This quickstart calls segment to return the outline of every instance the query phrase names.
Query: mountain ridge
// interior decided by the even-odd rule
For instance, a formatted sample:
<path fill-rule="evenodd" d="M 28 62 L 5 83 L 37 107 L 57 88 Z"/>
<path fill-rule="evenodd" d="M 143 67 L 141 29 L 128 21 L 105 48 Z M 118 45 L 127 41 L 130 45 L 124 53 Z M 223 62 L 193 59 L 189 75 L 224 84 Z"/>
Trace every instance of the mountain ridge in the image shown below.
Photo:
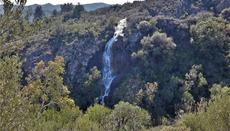
<path fill-rule="evenodd" d="M 83 5 L 86 11 L 94 11 L 98 9 L 111 6 L 111 5 L 106 3 L 100 2 L 96 3 L 85 4 Z M 44 10 L 45 15 L 49 15 L 48 16 L 52 14 L 52 11 L 56 9 L 58 11 L 60 11 L 61 10 L 60 5 L 60 4 L 55 5 L 50 3 L 47 3 L 39 6 L 42 6 L 43 12 Z M 28 10 L 32 9 L 32 13 L 33 13 L 36 7 L 40 5 L 38 4 L 35 4 L 31 5 L 25 6 L 25 8 L 23 12 L 25 14 L 27 11 L 28 13 Z M 3 12 L 3 5 L 0 5 L 0 14 L 3 14 L 4 10 Z"/>

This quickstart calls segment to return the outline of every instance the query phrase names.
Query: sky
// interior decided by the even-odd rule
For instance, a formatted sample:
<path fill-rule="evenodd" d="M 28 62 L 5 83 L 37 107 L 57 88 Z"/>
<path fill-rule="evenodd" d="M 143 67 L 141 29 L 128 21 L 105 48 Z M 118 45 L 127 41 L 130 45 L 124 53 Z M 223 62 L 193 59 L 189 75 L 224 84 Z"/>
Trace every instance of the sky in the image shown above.
<path fill-rule="evenodd" d="M 45 3 L 57 4 L 70 3 L 77 4 L 79 2 L 82 4 L 92 3 L 101 2 L 111 4 L 122 4 L 128 2 L 126 1 L 131 2 L 136 1 L 134 0 L 27 0 L 27 5 L 36 4 L 47 4 Z"/>

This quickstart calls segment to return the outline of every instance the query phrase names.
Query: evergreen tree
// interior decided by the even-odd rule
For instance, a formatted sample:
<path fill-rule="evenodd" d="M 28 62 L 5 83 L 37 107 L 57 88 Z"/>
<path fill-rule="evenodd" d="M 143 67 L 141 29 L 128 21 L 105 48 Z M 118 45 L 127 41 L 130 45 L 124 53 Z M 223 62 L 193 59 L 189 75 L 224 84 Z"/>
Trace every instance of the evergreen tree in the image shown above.
<path fill-rule="evenodd" d="M 76 5 L 73 11 L 73 15 L 72 13 L 73 16 L 71 17 L 79 19 L 81 16 L 81 14 L 84 10 L 85 12 L 84 6 L 79 3 L 77 4 L 79 5 Z"/>
<path fill-rule="evenodd" d="M 56 9 L 54 11 L 53 9 L 52 16 L 54 16 L 54 17 L 58 15 L 58 13 Z"/>
<path fill-rule="evenodd" d="M 41 19 L 44 15 L 44 13 L 42 9 L 42 6 L 38 6 L 35 8 L 34 17 L 35 22 L 36 21 Z"/>
<path fill-rule="evenodd" d="M 9 0 L 3 0 L 4 5 L 3 3 L 4 13 L 4 15 L 8 15 L 7 16 L 11 14 L 13 12 L 11 12 L 13 7 L 13 3 Z"/>
<path fill-rule="evenodd" d="M 72 3 L 66 3 L 60 6 L 61 8 L 61 13 L 69 12 L 73 10 L 74 7 Z"/>
<path fill-rule="evenodd" d="M 11 15 L 14 11 L 13 10 L 14 4 L 9 0 L 2 0 L 3 2 L 4 15 L 5 14 L 7 16 Z M 15 0 L 15 1 L 18 6 L 16 9 L 16 13 L 22 14 L 21 13 L 21 12 L 23 8 L 27 1 L 28 0 Z"/>

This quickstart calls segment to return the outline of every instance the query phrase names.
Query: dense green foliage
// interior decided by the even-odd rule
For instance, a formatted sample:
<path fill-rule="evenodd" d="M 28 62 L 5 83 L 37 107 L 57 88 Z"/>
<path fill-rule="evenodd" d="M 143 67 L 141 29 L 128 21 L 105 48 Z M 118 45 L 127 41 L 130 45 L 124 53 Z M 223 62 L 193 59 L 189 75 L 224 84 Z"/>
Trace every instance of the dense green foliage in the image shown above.
<path fill-rule="evenodd" d="M 182 122 L 184 124 L 192 130 L 197 131 L 195 130 L 212 131 L 220 130 L 225 131 L 229 130 L 230 126 L 229 121 L 230 121 L 229 110 L 230 106 L 229 87 L 226 87 L 228 88 L 226 92 L 224 91 L 221 94 L 221 96 L 219 96 L 220 94 L 213 99 L 216 99 L 212 102 L 210 102 L 205 112 L 200 112 L 196 114 L 189 114 L 183 117 Z M 220 89 L 220 87 L 216 87 L 219 88 L 218 90 L 226 90 L 226 88 Z M 214 86 L 213 88 L 215 88 Z"/>
<path fill-rule="evenodd" d="M 229 131 L 230 125 L 230 29 L 228 0 L 148 0 L 141 2 L 127 3 L 123 5 L 116 5 L 91 12 L 86 12 L 83 6 L 79 4 L 75 6 L 70 3 L 60 5 L 61 11 L 54 10 L 53 15 L 49 17 L 43 17 L 44 13 L 39 5 L 36 9 L 34 15 L 34 21 L 29 21 L 29 16 L 22 16 L 25 0 L 17 0 L 15 5 L 7 0 L 3 0 L 4 15 L 0 16 L 0 130 L 43 130 L 54 131 L 58 130 L 97 131 L 152 131 L 156 130 L 169 131 Z M 102 56 L 105 44 L 113 35 L 115 26 L 119 20 L 127 17 L 128 25 L 124 32 L 124 37 L 119 37 L 113 48 L 113 68 L 116 75 L 109 96 L 105 98 L 105 105 L 100 105 L 100 96 L 103 91 Z"/>
<path fill-rule="evenodd" d="M 19 61 L 17 57 L 7 57 L 2 59 L 1 58 L 0 65 L 0 101 L 1 106 L 0 111 L 1 111 L 0 116 L 0 124 L 1 130 L 14 130 L 18 129 L 21 130 L 25 130 L 29 124 L 31 118 L 29 115 L 28 101 L 24 100 L 22 96 L 22 92 L 20 90 L 21 87 L 20 82 L 21 74 Z"/>
<path fill-rule="evenodd" d="M 128 130 L 138 131 L 143 129 L 147 127 L 148 127 L 150 121 L 150 117 L 148 114 L 148 112 L 136 106 L 132 106 L 132 105 L 128 103 L 120 102 L 119 104 L 115 106 L 115 108 L 111 114 L 110 115 L 108 119 L 109 120 L 108 123 L 107 130 L 125 130 L 130 131 Z"/>

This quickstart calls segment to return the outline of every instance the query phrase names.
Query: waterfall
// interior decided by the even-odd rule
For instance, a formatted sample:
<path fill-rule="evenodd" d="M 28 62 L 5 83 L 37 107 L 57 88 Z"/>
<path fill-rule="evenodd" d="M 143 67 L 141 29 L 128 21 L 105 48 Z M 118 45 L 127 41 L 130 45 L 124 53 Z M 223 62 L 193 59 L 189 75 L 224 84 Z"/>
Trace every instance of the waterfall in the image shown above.
<path fill-rule="evenodd" d="M 115 42 L 116 42 L 118 37 L 121 36 L 123 37 L 124 36 L 123 31 L 124 29 L 127 25 L 127 20 L 126 18 L 121 20 L 120 21 L 117 27 L 115 27 L 115 31 L 114 35 L 106 44 L 105 49 L 103 55 L 103 76 L 104 90 L 103 95 L 101 97 L 101 103 L 104 104 L 104 100 L 109 94 L 111 85 L 113 81 L 116 76 L 113 73 L 112 64 L 111 66 L 112 56 L 112 47 L 114 43 Z"/>

